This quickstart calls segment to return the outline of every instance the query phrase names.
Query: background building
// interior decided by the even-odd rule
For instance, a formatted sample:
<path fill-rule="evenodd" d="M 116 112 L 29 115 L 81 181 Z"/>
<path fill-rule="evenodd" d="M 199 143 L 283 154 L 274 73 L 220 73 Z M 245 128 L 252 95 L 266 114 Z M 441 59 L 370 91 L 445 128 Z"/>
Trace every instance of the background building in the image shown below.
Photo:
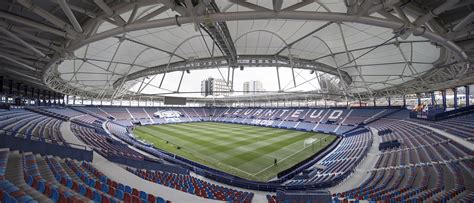
<path fill-rule="evenodd" d="M 264 91 L 265 91 L 261 82 L 259 81 L 248 81 L 243 83 L 243 93 L 246 94 L 255 94 L 260 93 Z"/>
<path fill-rule="evenodd" d="M 230 94 L 230 87 L 228 87 L 225 81 L 221 79 L 217 79 L 213 78 L 210 77 L 210 78 L 201 81 L 201 95 L 204 96 L 210 96 L 208 95 L 217 96 L 229 96 Z"/>

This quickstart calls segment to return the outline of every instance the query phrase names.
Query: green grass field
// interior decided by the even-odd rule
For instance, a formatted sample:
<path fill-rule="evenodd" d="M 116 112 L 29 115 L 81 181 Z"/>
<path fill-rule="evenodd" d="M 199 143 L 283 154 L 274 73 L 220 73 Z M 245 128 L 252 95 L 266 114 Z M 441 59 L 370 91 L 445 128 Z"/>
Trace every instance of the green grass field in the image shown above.
<path fill-rule="evenodd" d="M 157 147 L 161 149 L 178 155 L 208 166 L 249 180 L 266 181 L 276 177 L 277 173 L 286 169 L 307 158 L 320 150 L 332 142 L 336 136 L 319 133 L 280 129 L 245 125 L 208 122 L 197 122 L 195 123 L 171 124 L 137 127 L 134 131 L 135 136 L 142 140 L 152 143 Z M 304 142 L 312 139 L 318 139 L 311 144 L 307 144 L 305 149 Z M 278 164 L 274 165 L 274 158 L 278 159 Z"/>

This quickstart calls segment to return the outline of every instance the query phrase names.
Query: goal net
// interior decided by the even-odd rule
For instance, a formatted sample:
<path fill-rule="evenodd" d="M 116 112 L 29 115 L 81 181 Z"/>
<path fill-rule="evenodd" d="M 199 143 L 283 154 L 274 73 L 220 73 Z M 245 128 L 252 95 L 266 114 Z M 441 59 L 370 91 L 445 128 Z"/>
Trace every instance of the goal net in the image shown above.
<path fill-rule="evenodd" d="M 316 138 L 307 138 L 309 139 L 305 139 L 304 142 L 304 148 L 305 148 L 312 145 L 313 144 L 319 140 Z"/>

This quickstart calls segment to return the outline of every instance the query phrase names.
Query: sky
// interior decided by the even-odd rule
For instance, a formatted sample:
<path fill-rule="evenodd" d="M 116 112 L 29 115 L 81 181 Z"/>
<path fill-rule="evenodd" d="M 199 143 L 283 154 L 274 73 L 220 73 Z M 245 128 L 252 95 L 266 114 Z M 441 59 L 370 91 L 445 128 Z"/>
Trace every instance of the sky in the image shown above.
<path fill-rule="evenodd" d="M 275 67 L 250 67 L 243 70 L 235 69 L 234 82 L 234 90 L 237 92 L 233 95 L 241 95 L 243 90 L 243 83 L 247 81 L 252 81 L 254 80 L 262 82 L 263 88 L 267 91 L 278 91 L 278 87 L 277 72 Z M 281 68 L 279 69 L 281 88 L 287 91 L 307 91 L 319 89 L 319 85 L 315 74 L 310 74 L 310 70 L 295 69 L 295 75 L 297 86 L 295 89 L 292 79 L 291 68 Z M 210 77 L 218 79 L 222 79 L 222 76 L 227 80 L 227 68 L 220 68 L 222 75 L 221 75 L 217 69 L 197 70 L 192 70 L 189 74 L 185 73 L 183 77 L 183 81 L 180 88 L 180 92 L 184 92 L 178 95 L 180 96 L 200 96 L 200 93 L 194 93 L 190 94 L 185 92 L 200 92 L 201 81 Z M 178 87 L 182 72 L 167 73 L 165 79 L 163 82 L 162 89 L 158 89 L 164 74 L 157 75 L 143 92 L 149 94 L 170 92 L 166 90 L 176 91 Z M 141 83 L 137 83 L 131 90 L 137 90 Z M 155 76 L 148 76 L 151 79 Z"/>

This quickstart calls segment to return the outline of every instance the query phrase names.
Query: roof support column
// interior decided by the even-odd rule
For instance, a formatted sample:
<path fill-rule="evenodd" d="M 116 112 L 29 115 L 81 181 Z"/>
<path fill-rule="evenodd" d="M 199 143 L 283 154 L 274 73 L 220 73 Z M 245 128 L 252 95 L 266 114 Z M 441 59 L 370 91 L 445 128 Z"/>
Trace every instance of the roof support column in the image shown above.
<path fill-rule="evenodd" d="M 25 84 L 24 89 L 24 97 L 26 97 L 27 99 L 28 95 L 28 85 Z"/>
<path fill-rule="evenodd" d="M 21 98 L 22 96 L 21 91 L 21 87 L 22 83 L 18 82 L 17 85 L 16 91 L 16 95 Z"/>
<path fill-rule="evenodd" d="M 182 71 L 182 72 L 178 86 L 177 91 L 179 94 L 181 83 L 182 85 L 183 76 L 184 78 L 185 71 Z"/>
<path fill-rule="evenodd" d="M 470 89 L 469 85 L 466 85 L 465 88 L 466 106 L 467 106 L 471 105 L 469 103 L 469 99 Z"/>
<path fill-rule="evenodd" d="M 37 102 L 37 106 L 40 106 L 41 105 L 40 94 L 40 89 L 37 89 L 37 98 L 36 96 L 37 100 L 36 104 Z M 75 99 L 75 96 L 74 97 Z"/>
<path fill-rule="evenodd" d="M 31 87 L 31 91 L 30 104 L 32 100 L 33 102 L 34 100 L 34 105 L 37 105 L 37 102 L 35 98 L 35 88 L 33 87 Z"/>
<path fill-rule="evenodd" d="M 9 93 L 11 97 L 13 94 L 13 80 L 10 79 L 9 84 Z"/>
<path fill-rule="evenodd" d="M 417 98 L 417 105 L 421 105 L 421 94 L 418 93 L 416 94 Z"/>
<path fill-rule="evenodd" d="M 443 109 L 446 110 L 447 109 L 447 105 L 446 101 L 447 103 L 446 94 L 446 90 L 441 90 L 442 98 L 443 105 Z"/>
<path fill-rule="evenodd" d="M 48 104 L 50 107 L 51 103 L 51 91 L 48 91 Z"/>
<path fill-rule="evenodd" d="M 231 89 L 232 93 L 234 90 L 233 85 L 234 87 L 234 79 L 235 67 L 233 67 L 232 70 L 232 74 Z"/>
<path fill-rule="evenodd" d="M 433 105 L 434 107 L 435 103 L 435 93 L 433 90 L 431 93 L 430 91 L 431 99 L 431 105 Z"/>
<path fill-rule="evenodd" d="M 454 104 L 452 105 L 454 105 L 454 109 L 458 109 L 458 104 L 457 91 L 457 87 L 456 87 L 452 89 L 453 93 Z"/>
<path fill-rule="evenodd" d="M 281 86 L 279 74 L 279 67 L 276 67 L 277 78 L 278 82 L 278 91 L 282 92 L 280 91 L 282 91 Z"/>
<path fill-rule="evenodd" d="M 4 80 L 4 76 L 0 76 L 0 93 L 3 94 L 3 86 L 4 82 L 3 82 Z"/>

